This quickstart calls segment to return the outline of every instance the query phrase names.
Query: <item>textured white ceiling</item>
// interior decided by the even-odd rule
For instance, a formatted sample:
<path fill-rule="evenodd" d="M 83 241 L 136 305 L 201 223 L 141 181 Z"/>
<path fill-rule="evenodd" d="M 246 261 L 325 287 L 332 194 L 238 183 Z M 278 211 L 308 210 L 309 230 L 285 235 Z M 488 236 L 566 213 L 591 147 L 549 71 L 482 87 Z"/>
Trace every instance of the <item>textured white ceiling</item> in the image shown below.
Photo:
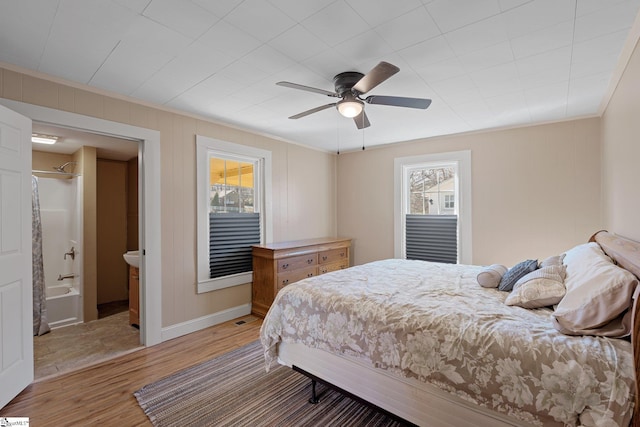
<path fill-rule="evenodd" d="M 536 123 L 597 114 L 623 47 L 640 6 L 640 0 L 197 0 L 17 0 L 0 2 L 0 61 L 135 98 L 325 150 L 346 150 L 419 138 L 496 127 Z M 434 101 L 426 111 L 379 105 L 365 105 L 372 126 L 362 131 L 332 108 L 293 121 L 287 117 L 333 101 L 321 95 L 278 86 L 274 83 L 283 80 L 333 91 L 333 76 L 344 71 L 368 71 L 382 60 L 398 65 L 400 72 L 367 94 L 429 98 Z"/>

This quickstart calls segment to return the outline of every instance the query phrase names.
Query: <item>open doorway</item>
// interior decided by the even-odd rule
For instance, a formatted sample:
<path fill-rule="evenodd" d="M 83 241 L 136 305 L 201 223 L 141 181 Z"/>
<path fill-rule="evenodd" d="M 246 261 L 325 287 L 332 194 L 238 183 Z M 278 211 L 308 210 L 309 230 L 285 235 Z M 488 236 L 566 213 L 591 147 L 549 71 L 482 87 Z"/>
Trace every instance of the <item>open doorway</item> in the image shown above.
<path fill-rule="evenodd" d="M 143 345 L 151 346 L 162 342 L 162 279 L 161 258 L 162 250 L 161 227 L 160 152 L 160 132 L 150 129 L 1 98 L 0 103 L 6 107 L 1 110 L 7 132 L 0 133 L 4 145 L 6 138 L 13 149 L 10 155 L 4 156 L 4 169 L 12 174 L 8 181 L 15 184 L 2 187 L 11 190 L 2 195 L 13 200 L 20 200 L 19 204 L 12 203 L 13 208 L 6 220 L 7 229 L 12 229 L 13 244 L 23 248 L 30 246 L 32 226 L 31 221 L 31 204 L 30 195 L 32 187 L 29 183 L 32 168 L 31 145 L 27 132 L 31 132 L 33 121 L 104 135 L 108 135 L 140 141 L 139 186 L 140 230 L 139 234 L 140 250 L 139 262 L 140 272 L 140 337 Z M 31 264 L 32 254 L 23 250 L 17 257 L 20 262 L 11 270 L 12 274 L 21 279 L 19 289 L 11 294 L 16 319 L 21 318 L 20 334 L 4 335 L 0 344 L 3 349 L 14 348 L 15 363 L 11 364 L 11 371 L 1 371 L 3 383 L 10 385 L 4 388 L 1 398 L 4 403 L 16 395 L 33 380 L 33 328 L 35 324 L 30 312 L 32 307 Z"/>
<path fill-rule="evenodd" d="M 35 122 L 32 126 L 35 134 L 54 136 L 58 141 L 54 144 L 33 144 L 32 159 L 33 173 L 37 178 L 37 190 L 42 232 L 42 249 L 46 296 L 45 320 L 49 325 L 52 332 L 34 337 L 34 363 L 36 380 L 128 352 L 140 347 L 138 267 L 126 263 L 123 254 L 139 250 L 138 165 L 139 142 Z"/>
<path fill-rule="evenodd" d="M 160 142 L 160 132 L 154 130 L 126 124 L 6 99 L 0 98 L 1 104 L 33 121 L 52 124 L 56 126 L 80 130 L 95 134 L 116 136 L 120 138 L 139 141 L 139 187 L 140 229 L 139 233 L 140 251 L 139 261 L 140 267 L 140 313 L 141 323 L 140 334 L 143 345 L 150 346 L 163 342 L 161 310 L 162 306 L 162 277 L 161 258 L 162 250 L 161 227 L 161 200 L 160 181 L 161 175 Z"/>

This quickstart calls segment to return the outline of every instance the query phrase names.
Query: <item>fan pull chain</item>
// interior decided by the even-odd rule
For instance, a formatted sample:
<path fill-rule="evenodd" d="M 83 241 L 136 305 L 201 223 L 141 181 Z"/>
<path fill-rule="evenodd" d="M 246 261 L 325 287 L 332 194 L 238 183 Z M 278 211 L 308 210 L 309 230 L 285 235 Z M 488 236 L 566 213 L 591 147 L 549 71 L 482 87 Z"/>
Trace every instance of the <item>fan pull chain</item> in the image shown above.
<path fill-rule="evenodd" d="M 336 115 L 336 127 L 337 145 L 337 155 L 340 155 L 340 136 L 339 123 L 339 119 Z"/>
<path fill-rule="evenodd" d="M 364 132 L 365 134 L 364 121 L 365 116 L 364 111 L 363 111 L 361 115 L 362 119 L 362 149 L 364 152 L 365 148 L 365 137 Z"/>

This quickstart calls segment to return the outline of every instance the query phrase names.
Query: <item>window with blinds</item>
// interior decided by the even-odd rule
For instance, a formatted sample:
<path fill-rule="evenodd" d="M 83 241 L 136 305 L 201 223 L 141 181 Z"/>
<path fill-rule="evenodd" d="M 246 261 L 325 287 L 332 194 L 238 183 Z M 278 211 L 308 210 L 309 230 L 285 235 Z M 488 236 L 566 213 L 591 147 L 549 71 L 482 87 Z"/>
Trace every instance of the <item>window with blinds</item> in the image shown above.
<path fill-rule="evenodd" d="M 405 259 L 412 259 L 448 263 L 458 263 L 458 218 L 456 210 L 456 172 L 457 168 L 455 164 L 443 164 L 438 166 L 420 165 L 408 169 L 407 174 L 408 196 L 408 204 L 405 220 Z"/>
<path fill-rule="evenodd" d="M 394 158 L 394 257 L 404 259 L 413 259 L 447 263 L 472 264 L 471 241 L 471 150 L 436 153 Z"/>
<path fill-rule="evenodd" d="M 197 181 L 197 261 L 198 293 L 251 283 L 252 279 L 252 245 L 268 243 L 272 232 L 269 196 L 271 192 L 271 152 L 251 147 L 197 135 L 196 139 Z"/>
<path fill-rule="evenodd" d="M 251 245 L 261 243 L 260 214 L 255 205 L 255 175 L 256 163 L 229 158 L 224 158 L 217 155 L 210 155 L 209 162 L 210 213 L 209 218 L 209 258 L 210 278 L 215 278 L 252 271 L 252 262 Z"/>

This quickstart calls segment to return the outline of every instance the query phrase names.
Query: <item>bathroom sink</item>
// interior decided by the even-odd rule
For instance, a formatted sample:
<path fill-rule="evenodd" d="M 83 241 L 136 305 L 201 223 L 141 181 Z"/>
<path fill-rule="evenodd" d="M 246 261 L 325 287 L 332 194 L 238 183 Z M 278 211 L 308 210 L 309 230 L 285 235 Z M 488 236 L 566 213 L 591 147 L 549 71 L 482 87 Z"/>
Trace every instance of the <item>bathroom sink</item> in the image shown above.
<path fill-rule="evenodd" d="M 130 265 L 134 267 L 139 268 L 139 251 L 137 250 L 135 251 L 129 251 L 123 255 L 124 260 Z"/>

